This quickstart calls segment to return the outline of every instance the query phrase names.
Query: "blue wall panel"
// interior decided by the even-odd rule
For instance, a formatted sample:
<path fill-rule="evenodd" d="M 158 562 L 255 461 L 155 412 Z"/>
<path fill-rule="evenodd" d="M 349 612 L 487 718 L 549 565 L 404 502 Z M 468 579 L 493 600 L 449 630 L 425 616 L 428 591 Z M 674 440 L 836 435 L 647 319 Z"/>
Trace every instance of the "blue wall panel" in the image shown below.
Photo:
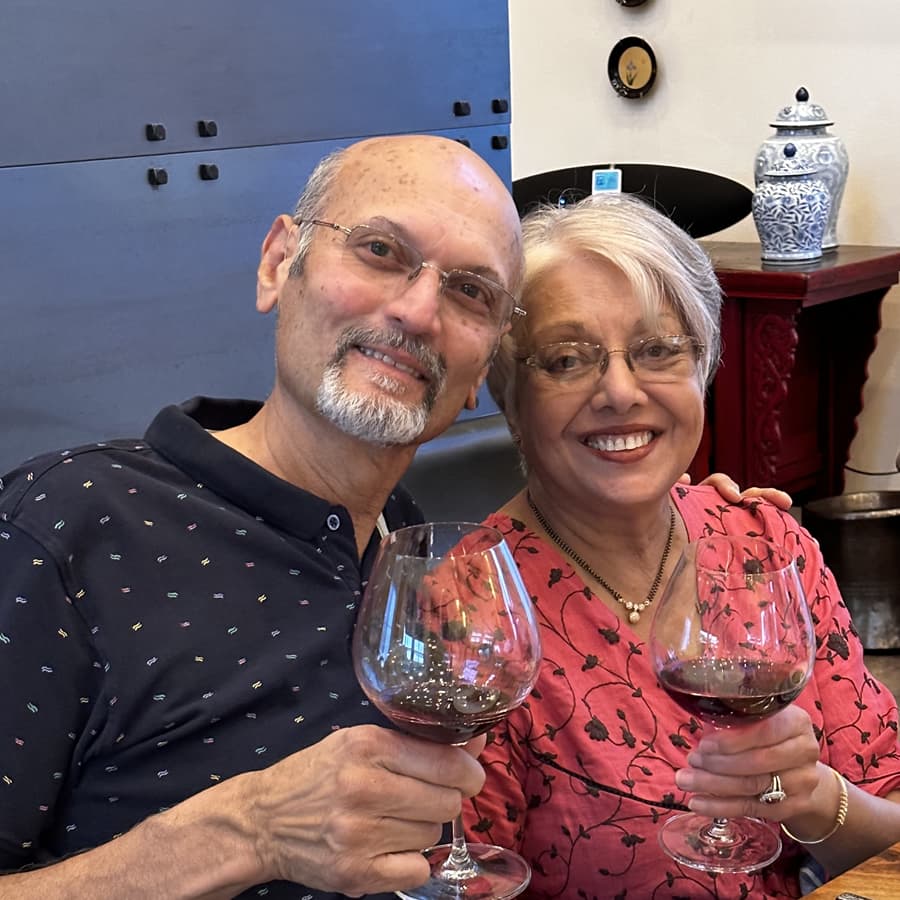
<path fill-rule="evenodd" d="M 0 18 L 0 472 L 32 453 L 104 437 L 140 434 L 157 407 L 197 393 L 265 397 L 272 379 L 272 322 L 254 311 L 255 271 L 260 243 L 275 215 L 290 210 L 310 169 L 325 152 L 370 134 L 429 131 L 465 139 L 510 183 L 509 149 L 494 147 L 494 137 L 509 139 L 509 112 L 495 112 L 492 100 L 510 98 L 506 0 L 290 2 L 286 0 L 248 4 L 240 0 L 165 1 L 145 7 L 106 0 L 6 0 Z M 169 184 L 152 189 L 146 178 L 149 166 L 166 168 Z M 154 122 L 166 125 L 165 141 L 148 142 L 144 126 Z M 202 181 L 197 170 L 202 163 L 218 165 L 218 181 Z M 216 120 L 217 137 L 199 137 L 199 119 Z M 469 103 L 469 116 L 454 115 L 455 101 Z"/>

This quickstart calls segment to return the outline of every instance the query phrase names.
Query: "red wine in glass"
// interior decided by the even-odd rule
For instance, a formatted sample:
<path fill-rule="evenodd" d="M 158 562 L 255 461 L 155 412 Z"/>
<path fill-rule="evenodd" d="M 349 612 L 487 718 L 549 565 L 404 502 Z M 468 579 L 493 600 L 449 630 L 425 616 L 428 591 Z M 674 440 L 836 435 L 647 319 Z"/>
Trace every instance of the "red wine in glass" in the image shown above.
<path fill-rule="evenodd" d="M 419 524 L 385 535 L 368 581 L 354 631 L 353 658 L 358 681 L 371 702 L 400 729 L 427 740 L 459 745 L 495 726 L 524 701 L 536 681 L 540 660 L 539 632 L 531 603 L 507 544 L 496 529 L 470 523 Z M 432 878 L 418 889 L 399 893 L 410 900 L 501 900 L 519 895 L 530 882 L 530 867 L 517 853 L 496 846 L 465 843 L 460 815 L 453 824 L 453 843 L 423 850 L 432 868 Z"/>
<path fill-rule="evenodd" d="M 785 548 L 759 538 L 712 535 L 686 545 L 654 613 L 649 642 L 655 671 L 662 687 L 687 713 L 716 728 L 739 727 L 775 714 L 798 697 L 811 675 L 815 652 L 815 636 L 797 566 Z M 734 873 L 755 871 L 775 861 L 782 850 L 778 833 L 761 820 L 748 817 L 711 819 L 691 812 L 670 817 L 660 830 L 659 839 L 664 851 L 684 865 L 712 872 Z"/>
<path fill-rule="evenodd" d="M 801 692 L 806 680 L 805 669 L 799 669 L 789 663 L 771 663 L 764 660 L 727 659 L 717 661 L 711 665 L 702 660 L 688 660 L 669 664 L 658 672 L 659 681 L 668 694 L 690 714 L 706 722 L 723 727 L 728 727 L 738 721 L 754 721 L 771 715 L 792 702 Z"/>
<path fill-rule="evenodd" d="M 479 700 L 472 703 L 472 693 L 468 685 L 461 685 L 455 690 L 463 697 L 461 705 L 459 700 L 448 699 L 443 693 L 435 697 L 423 696 L 423 692 L 415 692 L 389 697 L 372 697 L 373 701 L 383 714 L 402 730 L 422 738 L 442 743 L 463 744 L 494 727 L 505 718 L 511 708 L 509 696 L 495 691 L 479 692 L 477 696 L 486 693 L 484 709 L 478 709 Z"/>

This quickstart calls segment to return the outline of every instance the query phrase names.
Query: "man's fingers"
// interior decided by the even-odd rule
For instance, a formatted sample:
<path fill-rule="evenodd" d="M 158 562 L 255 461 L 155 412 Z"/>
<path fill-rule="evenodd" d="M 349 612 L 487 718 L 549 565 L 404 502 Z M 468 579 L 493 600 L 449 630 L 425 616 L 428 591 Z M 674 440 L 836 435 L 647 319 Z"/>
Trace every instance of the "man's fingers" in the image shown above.
<path fill-rule="evenodd" d="M 714 487 L 723 498 L 729 502 L 737 503 L 741 497 L 739 486 L 727 475 L 723 473 L 714 473 L 701 480 L 700 485 L 710 486 Z"/>
<path fill-rule="evenodd" d="M 328 845 L 336 856 L 350 856 L 364 852 L 365 856 L 374 858 L 380 855 L 419 851 L 440 841 L 444 823 L 414 821 L 389 817 L 366 817 L 348 813 L 344 815 L 338 814 L 322 821 L 322 835 Z"/>
<path fill-rule="evenodd" d="M 370 856 L 366 847 L 366 857 L 361 856 L 362 848 L 355 848 L 352 853 L 335 855 L 332 865 L 330 887 L 347 896 L 356 897 L 378 893 L 390 893 L 400 889 L 411 889 L 423 884 L 428 880 L 430 869 L 428 862 L 419 850 L 409 850 L 401 852 L 376 853 Z"/>
<path fill-rule="evenodd" d="M 428 822 L 449 822 L 458 815 L 462 808 L 462 795 L 458 789 L 425 783 L 417 778 L 390 772 L 377 779 L 367 779 L 354 774 L 342 781 L 340 787 L 345 796 L 353 798 L 353 812 L 381 816 L 396 820 L 416 822 L 427 813 Z"/>
<path fill-rule="evenodd" d="M 382 854 L 372 859 L 360 894 L 391 893 L 399 890 L 416 888 L 428 880 L 430 873 L 429 863 L 420 852 L 403 852 Z"/>
<path fill-rule="evenodd" d="M 752 487 L 743 491 L 740 495 L 741 499 L 761 498 L 771 503 L 780 509 L 787 510 L 791 508 L 793 500 L 790 494 L 776 488 L 764 488 Z"/>
<path fill-rule="evenodd" d="M 734 503 L 744 500 L 758 498 L 766 500 L 782 510 L 789 510 L 792 505 L 792 497 L 787 493 L 776 488 L 766 487 L 751 487 L 742 491 L 737 483 L 725 473 L 713 473 L 701 481 L 701 485 L 713 486 L 726 501 Z M 679 481 L 683 481 L 684 475 Z"/>
<path fill-rule="evenodd" d="M 391 772 L 443 787 L 455 788 L 465 797 L 473 796 L 481 790 L 485 777 L 484 770 L 471 753 L 451 745 L 444 745 L 381 729 L 372 729 L 377 733 L 372 735 L 367 727 L 354 729 L 354 741 L 377 741 L 377 745 L 362 745 L 357 749 L 374 763 Z M 471 743 L 480 751 L 484 746 L 475 741 Z"/>

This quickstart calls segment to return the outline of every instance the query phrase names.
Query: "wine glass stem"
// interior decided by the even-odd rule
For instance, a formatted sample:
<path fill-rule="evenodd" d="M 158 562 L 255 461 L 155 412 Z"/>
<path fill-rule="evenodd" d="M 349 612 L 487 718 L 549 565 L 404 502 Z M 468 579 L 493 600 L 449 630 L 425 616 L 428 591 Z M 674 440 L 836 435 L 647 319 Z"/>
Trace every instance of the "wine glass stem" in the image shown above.
<path fill-rule="evenodd" d="M 709 827 L 704 830 L 704 838 L 709 842 L 719 845 L 729 845 L 735 843 L 738 839 L 733 830 L 731 824 L 727 818 L 714 817 Z"/>
<path fill-rule="evenodd" d="M 461 881 L 473 878 L 478 874 L 477 866 L 471 858 L 468 852 L 464 834 L 462 815 L 461 813 L 452 822 L 452 849 L 441 870 L 442 878 L 453 881 Z"/>

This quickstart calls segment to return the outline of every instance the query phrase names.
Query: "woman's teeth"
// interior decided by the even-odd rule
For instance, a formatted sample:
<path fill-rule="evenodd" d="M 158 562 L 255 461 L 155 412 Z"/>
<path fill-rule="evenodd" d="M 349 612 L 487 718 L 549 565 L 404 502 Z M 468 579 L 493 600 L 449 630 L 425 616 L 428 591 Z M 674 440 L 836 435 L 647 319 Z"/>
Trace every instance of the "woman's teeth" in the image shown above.
<path fill-rule="evenodd" d="M 593 435 L 585 441 L 586 445 L 593 449 L 607 452 L 631 450 L 647 445 L 653 439 L 653 434 L 650 430 L 624 435 Z"/>

